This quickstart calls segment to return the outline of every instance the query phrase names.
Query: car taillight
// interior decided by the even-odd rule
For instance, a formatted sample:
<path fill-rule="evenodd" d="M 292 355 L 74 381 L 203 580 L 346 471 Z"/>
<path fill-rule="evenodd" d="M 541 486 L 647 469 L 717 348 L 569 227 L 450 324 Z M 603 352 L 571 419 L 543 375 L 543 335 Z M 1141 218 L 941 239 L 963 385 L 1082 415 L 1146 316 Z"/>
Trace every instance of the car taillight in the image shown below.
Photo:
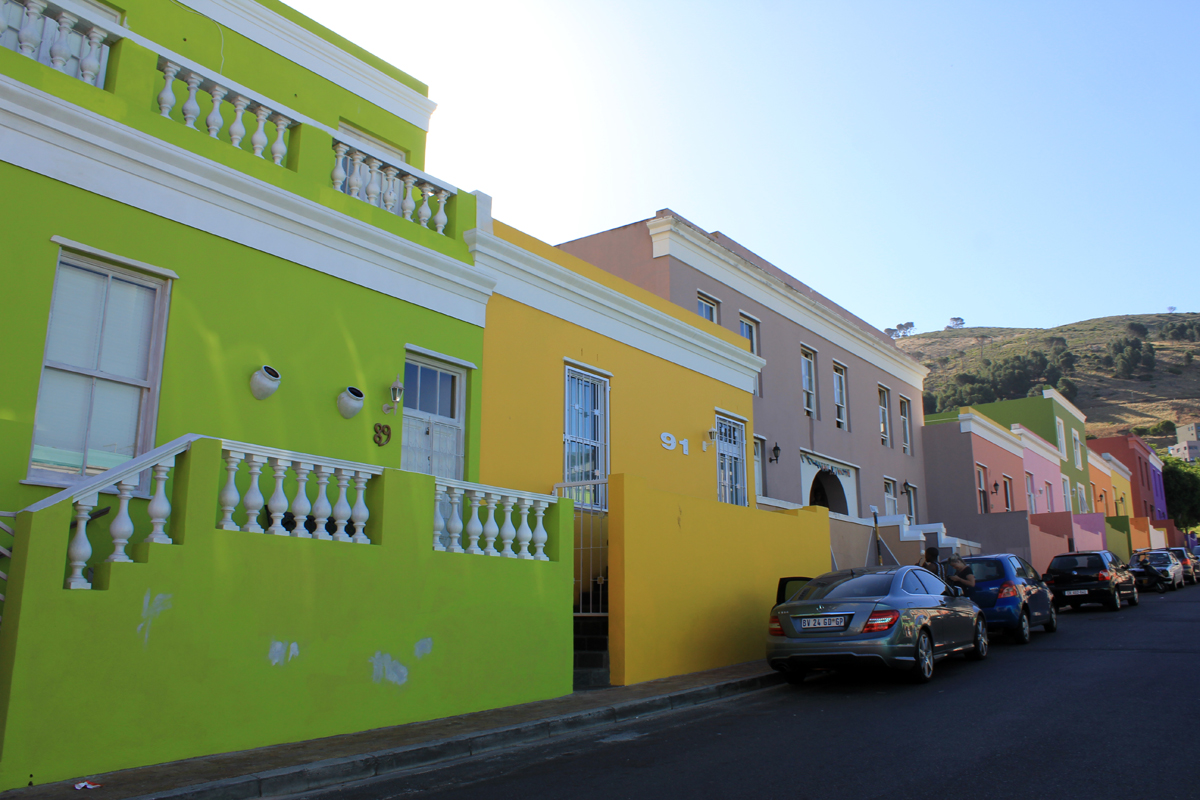
<path fill-rule="evenodd" d="M 1101 570 L 1097 575 L 1097 581 L 1106 581 L 1111 580 L 1111 574 L 1105 570 Z"/>
<path fill-rule="evenodd" d="M 1043 583 L 1050 584 L 1054 583 L 1054 577 L 1051 575 L 1042 575 Z"/>
<path fill-rule="evenodd" d="M 863 633 L 885 631 L 889 629 L 895 624 L 899 617 L 899 612 L 895 610 L 879 610 L 871 613 L 863 629 Z"/>
<path fill-rule="evenodd" d="M 769 617 L 768 630 L 769 635 L 776 636 L 785 636 L 778 617 L 776 616 Z"/>
<path fill-rule="evenodd" d="M 1017 596 L 1017 588 L 1012 582 L 1006 582 L 1001 587 L 998 595 L 998 599 L 1002 599 Z"/>

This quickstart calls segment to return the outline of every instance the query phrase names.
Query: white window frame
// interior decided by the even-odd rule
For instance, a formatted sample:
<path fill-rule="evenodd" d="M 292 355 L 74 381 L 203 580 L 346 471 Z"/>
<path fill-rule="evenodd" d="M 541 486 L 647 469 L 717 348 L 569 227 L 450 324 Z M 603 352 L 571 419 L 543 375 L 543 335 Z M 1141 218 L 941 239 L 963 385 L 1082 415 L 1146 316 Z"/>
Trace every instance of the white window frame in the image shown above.
<path fill-rule="evenodd" d="M 833 381 L 835 412 L 835 424 L 838 429 L 849 430 L 847 394 L 847 367 L 839 362 L 833 362 Z"/>
<path fill-rule="evenodd" d="M 880 384 L 878 385 L 879 395 L 879 412 L 881 444 L 886 447 L 892 447 L 892 442 L 890 420 L 890 389 Z"/>
<path fill-rule="evenodd" d="M 1048 513 L 1054 513 L 1054 504 L 1053 500 L 1054 498 L 1053 485 L 1049 482 L 1044 482 L 1044 495 L 1046 498 L 1048 508 L 1047 509 Z"/>
<path fill-rule="evenodd" d="M 990 503 L 988 493 L 987 478 L 987 466 L 977 463 L 975 465 L 978 513 L 983 514 L 990 513 Z"/>
<path fill-rule="evenodd" d="M 1087 496 L 1087 489 L 1082 483 L 1076 482 L 1076 502 L 1079 507 L 1078 513 L 1082 514 L 1091 513 Z"/>
<path fill-rule="evenodd" d="M 1061 461 L 1067 461 L 1067 454 L 1065 434 L 1065 426 L 1062 418 L 1056 417 L 1056 425 L 1057 445 Z"/>
<path fill-rule="evenodd" d="M 140 387 L 142 391 L 139 407 L 135 458 L 155 447 L 157 416 L 161 393 L 162 370 L 173 280 L 177 278 L 174 272 L 115 255 L 111 260 L 94 257 L 111 254 L 82 245 L 76 250 L 66 245 L 69 241 L 56 236 L 51 239 L 61 245 L 55 264 L 55 274 L 49 309 L 53 315 L 53 304 L 62 265 L 104 273 L 110 282 L 113 276 L 156 290 L 155 305 L 151 328 L 146 381 L 139 381 L 48 361 L 46 357 L 50 334 L 50 318 L 48 314 L 41 364 L 42 373 L 48 367 L 63 371 Z M 78 475 L 35 467 L 33 460 L 36 430 L 36 411 L 41 405 L 42 377 L 39 373 L 39 386 L 35 416 L 35 430 L 31 432 L 26 482 L 38 485 L 68 487 L 88 479 L 95 475 L 86 471 L 88 435 L 85 431 L 83 471 Z M 141 496 L 148 493 L 150 476 L 147 470 L 140 477 L 135 493 Z"/>
<path fill-rule="evenodd" d="M 891 478 L 885 477 L 883 483 L 883 491 L 885 516 L 894 516 L 899 514 L 899 498 L 897 492 L 897 482 Z"/>
<path fill-rule="evenodd" d="M 817 408 L 816 381 L 816 351 L 803 345 L 801 345 L 801 373 L 802 405 L 805 415 L 811 417 L 816 417 Z"/>
<path fill-rule="evenodd" d="M 1069 512 L 1071 511 L 1074 505 L 1071 496 L 1072 493 L 1070 485 L 1070 479 L 1066 476 L 1061 476 L 1063 498 L 1065 510 Z"/>
<path fill-rule="evenodd" d="M 1083 465 L 1082 461 L 1081 442 L 1078 430 L 1072 428 L 1071 432 L 1072 436 L 1073 450 L 1075 467 L 1078 469 L 1082 469 Z"/>
<path fill-rule="evenodd" d="M 755 471 L 755 491 L 756 497 L 763 497 L 767 496 L 766 474 L 766 441 L 764 437 L 756 435 L 754 437 L 754 455 L 753 459 Z"/>
<path fill-rule="evenodd" d="M 739 312 L 739 334 L 750 341 L 750 352 L 756 355 L 760 355 L 760 341 L 759 337 L 760 325 L 758 320 L 748 315 L 744 312 Z M 750 335 L 747 335 L 746 330 L 750 330 Z"/>
<path fill-rule="evenodd" d="M 1028 511 L 1029 514 L 1037 514 L 1036 492 L 1034 486 L 1034 477 L 1032 473 L 1026 472 L 1025 477 Z"/>
<path fill-rule="evenodd" d="M 1012 477 L 1002 473 L 1002 487 L 1004 494 L 1005 511 L 1010 512 L 1014 510 L 1013 478 Z"/>
<path fill-rule="evenodd" d="M 918 487 L 914 485 L 906 483 L 903 488 L 903 493 L 907 500 L 908 508 L 907 516 L 910 524 L 914 525 L 918 524 L 919 506 L 919 500 L 917 495 Z"/>
<path fill-rule="evenodd" d="M 745 423 L 739 420 L 717 414 L 715 427 L 716 431 L 718 501 L 743 506 L 748 506 L 746 479 L 745 434 Z M 723 426 L 727 426 L 731 430 L 736 433 L 736 442 L 726 442 Z M 734 480 L 732 483 L 724 476 L 734 474 Z"/>
<path fill-rule="evenodd" d="M 911 401 L 906 397 L 902 395 L 899 398 L 899 409 L 902 432 L 902 452 L 907 455 L 912 455 L 911 432 Z"/>
<path fill-rule="evenodd" d="M 714 298 L 702 292 L 697 292 L 697 314 L 713 323 L 719 324 L 719 312 L 720 302 Z M 709 309 L 711 316 L 704 311 L 705 307 Z"/>
<path fill-rule="evenodd" d="M 413 462 L 413 456 L 405 457 L 404 450 L 413 448 L 412 442 L 405 448 L 405 436 L 422 425 L 426 426 L 424 435 L 432 437 L 434 424 L 457 429 L 458 439 L 454 475 L 437 475 L 441 477 L 462 480 L 465 474 L 466 424 L 466 385 L 468 377 L 468 369 L 462 365 L 406 349 L 405 364 L 411 363 L 450 374 L 455 377 L 454 418 L 406 407 L 401 400 L 402 427 L 401 436 L 402 458 L 402 468 L 409 471 L 434 475 L 432 439 L 428 448 L 424 448 L 428 462 L 423 468 Z M 410 392 L 418 392 L 418 386 L 405 386 L 405 398 L 412 396 Z"/>
<path fill-rule="evenodd" d="M 597 482 L 606 480 L 611 470 L 611 384 L 608 378 L 593 372 L 568 365 L 564 372 L 563 419 L 563 482 L 584 481 L 593 480 Z M 598 427 L 603 438 L 602 442 L 570 433 L 570 407 L 572 390 L 571 383 L 573 375 L 579 380 L 593 383 L 600 387 L 599 397 L 604 406 L 600 409 L 593 409 L 593 415 L 598 411 L 604 423 Z M 573 476 L 569 471 L 569 450 L 572 443 L 598 447 L 599 468 L 594 470 L 595 475 L 588 477 Z"/>

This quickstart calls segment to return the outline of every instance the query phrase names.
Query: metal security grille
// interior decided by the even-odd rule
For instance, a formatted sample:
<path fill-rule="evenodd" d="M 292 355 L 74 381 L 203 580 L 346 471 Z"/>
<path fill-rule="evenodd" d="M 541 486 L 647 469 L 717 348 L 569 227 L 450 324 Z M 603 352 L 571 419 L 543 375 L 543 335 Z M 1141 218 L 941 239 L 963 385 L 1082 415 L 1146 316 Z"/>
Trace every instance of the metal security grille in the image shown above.
<path fill-rule="evenodd" d="M 719 501 L 739 505 L 747 505 L 746 488 L 744 427 L 741 423 L 721 417 L 717 417 L 718 497 Z"/>
<path fill-rule="evenodd" d="M 566 372 L 564 430 L 564 479 L 565 483 L 596 482 L 597 496 L 577 499 L 577 503 L 583 502 L 606 509 L 607 505 L 603 482 L 608 476 L 608 382 L 602 378 L 568 368 Z"/>
<path fill-rule="evenodd" d="M 575 503 L 574 520 L 574 534 L 575 550 L 573 612 L 577 615 L 604 615 L 608 613 L 608 508 L 599 501 L 607 497 L 607 481 L 587 482 L 565 482 L 555 486 L 556 496 L 572 499 Z"/>

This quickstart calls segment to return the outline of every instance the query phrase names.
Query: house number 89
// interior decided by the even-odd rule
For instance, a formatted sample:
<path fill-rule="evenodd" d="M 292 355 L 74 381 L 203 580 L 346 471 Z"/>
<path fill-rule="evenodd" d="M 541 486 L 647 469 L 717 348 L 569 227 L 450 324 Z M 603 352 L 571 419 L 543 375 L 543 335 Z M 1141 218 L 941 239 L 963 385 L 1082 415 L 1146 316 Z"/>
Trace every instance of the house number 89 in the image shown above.
<path fill-rule="evenodd" d="M 374 443 L 378 446 L 383 446 L 389 443 L 392 434 L 390 425 L 378 423 L 373 426 L 375 432 L 373 438 Z"/>

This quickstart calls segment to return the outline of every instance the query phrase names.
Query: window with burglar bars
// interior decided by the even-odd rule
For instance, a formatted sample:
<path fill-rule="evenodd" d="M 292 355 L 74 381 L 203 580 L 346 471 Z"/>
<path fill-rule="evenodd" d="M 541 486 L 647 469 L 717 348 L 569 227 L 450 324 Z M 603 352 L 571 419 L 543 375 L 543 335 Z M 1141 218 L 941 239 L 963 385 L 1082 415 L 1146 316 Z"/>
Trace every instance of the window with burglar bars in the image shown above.
<path fill-rule="evenodd" d="M 609 466 L 608 435 L 608 416 L 609 382 L 603 378 L 571 368 L 566 370 L 564 432 L 564 483 L 595 482 L 590 486 L 576 487 L 570 495 L 576 504 L 606 508 L 606 499 L 603 482 L 607 479 Z"/>
<path fill-rule="evenodd" d="M 718 501 L 743 506 L 747 505 L 746 485 L 744 424 L 722 417 L 717 417 L 717 435 L 716 439 L 718 468 Z"/>

